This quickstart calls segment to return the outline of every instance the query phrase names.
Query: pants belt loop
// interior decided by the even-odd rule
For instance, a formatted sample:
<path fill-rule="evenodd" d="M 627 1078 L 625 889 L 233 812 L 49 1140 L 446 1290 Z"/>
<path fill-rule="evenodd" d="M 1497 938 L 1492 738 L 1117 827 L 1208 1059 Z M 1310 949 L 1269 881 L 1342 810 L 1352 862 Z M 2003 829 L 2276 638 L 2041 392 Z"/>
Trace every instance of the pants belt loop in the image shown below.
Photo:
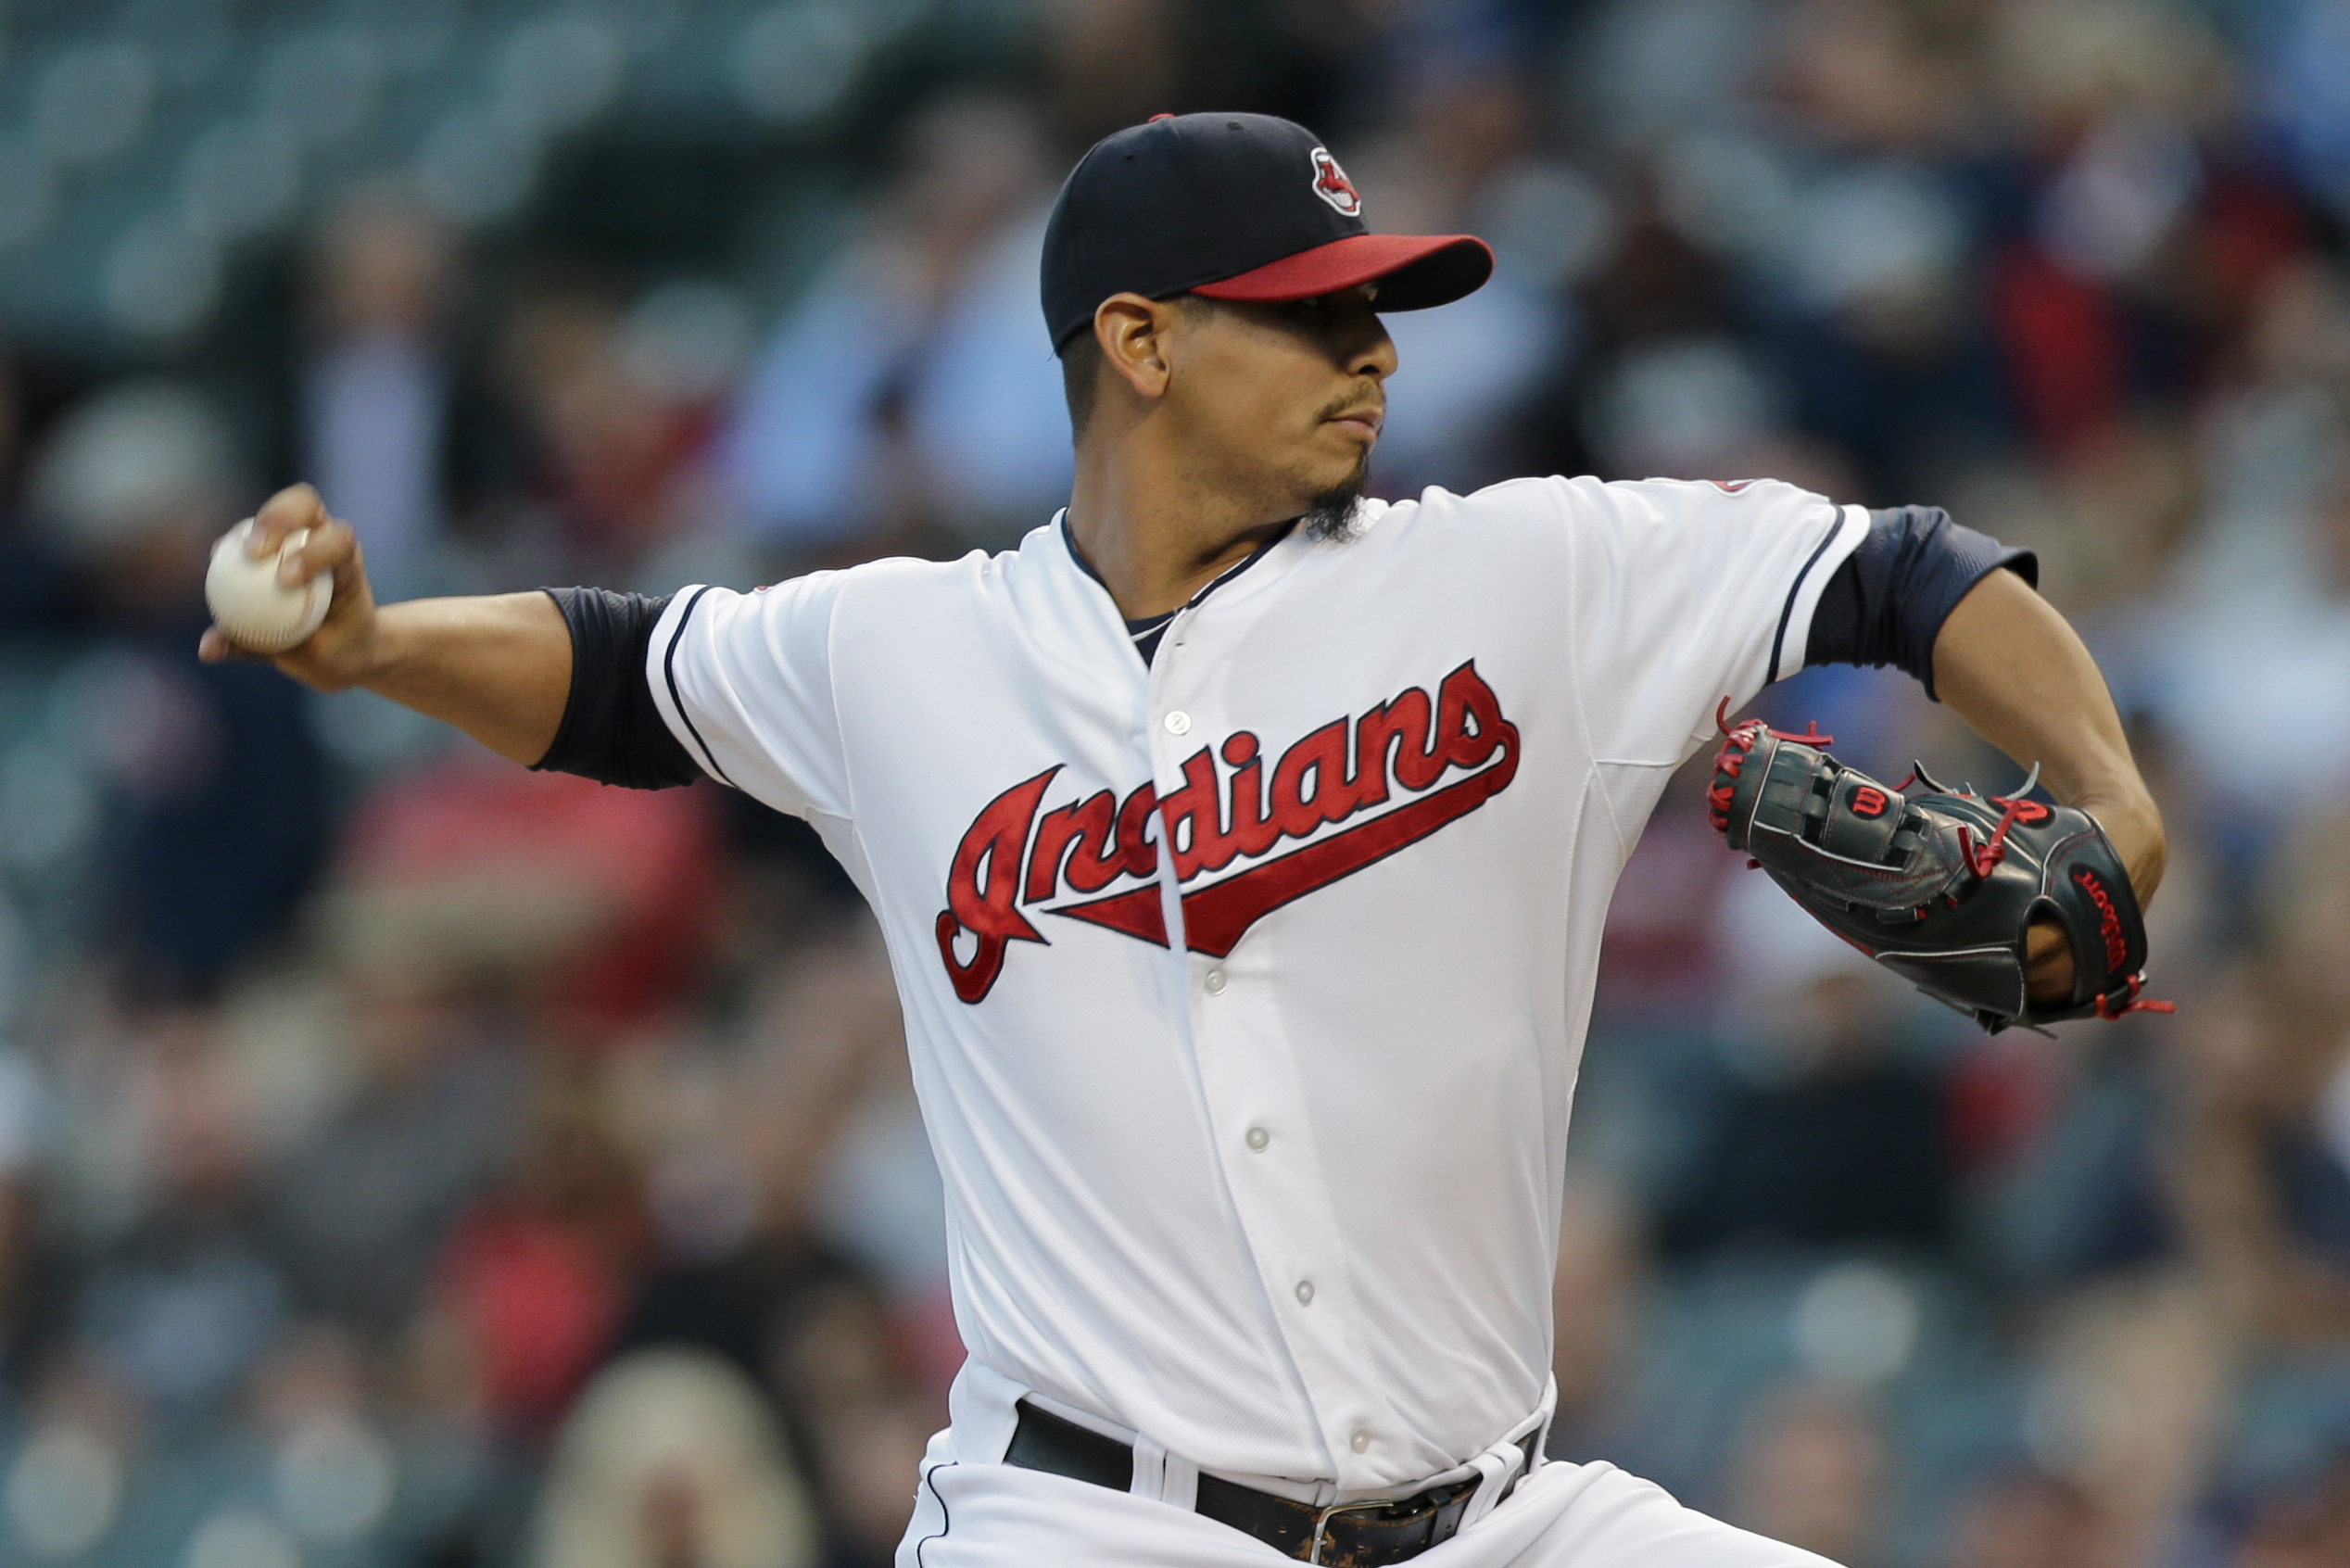
<path fill-rule="evenodd" d="M 1199 1473 L 1196 1464 L 1181 1455 L 1169 1451 L 1164 1456 L 1162 1487 L 1158 1500 L 1185 1511 L 1196 1511 Z"/>
<path fill-rule="evenodd" d="M 1517 1445 L 1502 1444 L 1488 1449 L 1471 1461 L 1479 1473 L 1479 1484 L 1462 1516 L 1461 1528 L 1474 1524 L 1498 1505 L 1510 1485 L 1516 1477 L 1524 1460 L 1524 1452 Z"/>
<path fill-rule="evenodd" d="M 1162 1500 L 1168 1451 L 1147 1436 L 1138 1434 L 1132 1447 L 1132 1466 L 1131 1495 L 1151 1500 Z"/>
<path fill-rule="evenodd" d="M 1530 1437 L 1522 1440 L 1532 1444 L 1527 1469 L 1529 1473 L 1546 1461 L 1548 1437 L 1555 1423 L 1558 1401 L 1558 1388 L 1554 1373 L 1547 1379 L 1543 1399 L 1538 1408 L 1540 1422 Z"/>
<path fill-rule="evenodd" d="M 1480 1483 L 1462 1516 L 1461 1528 L 1476 1524 L 1505 1500 L 1516 1485 L 1543 1462 L 1547 1435 L 1556 1410 L 1556 1379 L 1547 1382 L 1542 1403 L 1509 1439 L 1498 1443 L 1471 1461 L 1480 1473 Z"/>

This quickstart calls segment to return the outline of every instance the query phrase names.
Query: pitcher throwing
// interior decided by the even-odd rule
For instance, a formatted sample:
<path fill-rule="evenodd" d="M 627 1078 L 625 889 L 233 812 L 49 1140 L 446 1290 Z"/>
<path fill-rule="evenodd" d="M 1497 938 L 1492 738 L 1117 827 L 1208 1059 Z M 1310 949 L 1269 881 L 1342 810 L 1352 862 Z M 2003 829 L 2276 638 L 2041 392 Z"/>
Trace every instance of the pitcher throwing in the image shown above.
<path fill-rule="evenodd" d="M 1427 1568 L 1762 1568 L 1820 1560 L 1711 1520 L 1609 1464 L 1547 1462 L 1553 1264 L 1573 1089 L 1611 891 L 1670 774 L 1765 685 L 1823 660 L 1900 664 L 2098 826 L 2142 902 L 2162 875 L 2164 833 L 2097 669 L 2033 587 L 2034 562 L 1922 508 L 1871 512 L 1777 483 L 1538 477 L 1390 504 L 1363 499 L 1396 355 L 1379 313 L 1444 305 L 1484 283 L 1492 257 L 1474 237 L 1374 234 L 1344 170 L 1303 127 L 1257 115 L 1163 117 L 1106 138 L 1069 175 L 1046 238 L 1042 301 L 1066 371 L 1078 461 L 1071 503 L 1009 553 L 823 572 L 752 593 L 699 586 L 661 601 L 579 589 L 374 606 L 351 533 L 298 487 L 260 512 L 260 548 L 310 527 L 288 576 L 335 575 L 327 622 L 278 666 L 322 689 L 361 685 L 456 724 L 516 762 L 649 789 L 710 777 L 813 824 L 871 902 L 891 951 L 916 1078 L 947 1195 L 953 1296 L 968 1359 L 920 1473 L 903 1565 L 1424 1563 Z M 2063 926 L 2040 920 L 2026 955 L 2036 1018 L 2116 993 L 2101 948 L 2075 969 Z"/>

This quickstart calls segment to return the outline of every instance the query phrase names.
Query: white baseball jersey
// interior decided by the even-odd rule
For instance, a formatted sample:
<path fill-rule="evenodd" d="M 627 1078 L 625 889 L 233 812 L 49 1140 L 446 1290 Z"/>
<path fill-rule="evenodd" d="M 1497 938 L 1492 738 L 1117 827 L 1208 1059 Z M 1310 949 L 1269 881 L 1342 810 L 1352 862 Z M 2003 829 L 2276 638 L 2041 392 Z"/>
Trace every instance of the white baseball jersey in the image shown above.
<path fill-rule="evenodd" d="M 1106 590 L 1079 563 L 1059 519 L 1008 553 L 941 563 L 891 560 L 742 594 L 708 587 L 679 593 L 654 631 L 648 672 L 665 721 L 711 774 L 815 825 L 865 891 L 888 938 L 921 1100 L 947 1195 L 952 1292 L 967 1351 L 994 1381 L 1234 1479 L 1296 1478 L 1345 1498 L 1410 1487 L 1485 1450 L 1544 1400 L 1551 1347 L 1550 1290 L 1569 1111 L 1605 913 L 1615 879 L 1670 772 L 1715 733 L 1713 714 L 1800 667 L 1813 603 L 1869 518 L 1788 485 L 1542 478 L 1360 509 L 1357 537 L 1331 542 L 1295 532 L 1174 619 L 1146 668 Z"/>

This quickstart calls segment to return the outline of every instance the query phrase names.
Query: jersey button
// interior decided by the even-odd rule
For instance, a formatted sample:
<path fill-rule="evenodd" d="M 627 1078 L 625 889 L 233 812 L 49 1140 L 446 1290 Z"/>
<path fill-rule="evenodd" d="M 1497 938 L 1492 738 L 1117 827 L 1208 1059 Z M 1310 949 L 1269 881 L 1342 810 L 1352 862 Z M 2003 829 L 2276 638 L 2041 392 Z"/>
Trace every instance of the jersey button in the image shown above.
<path fill-rule="evenodd" d="M 1192 727 L 1191 717 L 1185 711 L 1176 710 L 1167 714 L 1163 721 L 1165 728 L 1172 735 L 1181 736 L 1187 734 Z"/>
<path fill-rule="evenodd" d="M 1228 980 L 1224 971 L 1218 969 L 1211 969 L 1206 975 L 1204 980 L 1204 988 L 1210 996 L 1222 994 L 1227 988 Z"/>
<path fill-rule="evenodd" d="M 1365 1453 L 1371 1445 L 1371 1435 L 1366 1430 L 1357 1429 L 1351 1435 L 1349 1441 L 1351 1449 L 1358 1454 Z"/>
<path fill-rule="evenodd" d="M 1310 1306 L 1315 1295 L 1315 1288 L 1310 1281 L 1299 1281 L 1295 1287 L 1295 1294 L 1301 1305 Z"/>
<path fill-rule="evenodd" d="M 1245 1141 L 1249 1149 L 1254 1152 L 1262 1152 L 1268 1147 L 1270 1140 L 1269 1132 L 1262 1126 L 1249 1128 L 1245 1135 Z"/>

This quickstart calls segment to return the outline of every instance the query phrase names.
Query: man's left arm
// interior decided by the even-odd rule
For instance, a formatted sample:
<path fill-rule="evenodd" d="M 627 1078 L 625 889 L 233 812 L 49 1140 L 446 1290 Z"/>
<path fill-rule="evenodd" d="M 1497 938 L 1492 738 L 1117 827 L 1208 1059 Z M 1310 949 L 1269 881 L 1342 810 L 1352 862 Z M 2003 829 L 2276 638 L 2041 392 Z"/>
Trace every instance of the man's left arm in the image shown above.
<path fill-rule="evenodd" d="M 1841 663 L 1897 666 L 1922 681 L 1929 696 L 1944 702 L 1983 738 L 2023 766 L 2040 764 L 2042 782 L 2062 803 L 2087 811 L 2105 832 L 2142 909 L 2162 878 L 2167 850 L 2160 816 L 2135 765 L 2110 693 L 2090 653 L 2067 622 L 2037 593 L 2038 558 L 1953 522 L 1939 508 L 1909 506 L 1876 510 L 1866 533 L 1824 587 L 1807 627 L 1806 664 Z M 2044 917 L 2033 924 L 2028 942 L 2027 979 L 2033 1002 L 2049 1006 L 2070 997 L 2072 956 L 2056 921 Z"/>
<path fill-rule="evenodd" d="M 2167 844 L 2160 814 L 2134 763 L 2119 716 L 2102 675 L 2075 630 L 2019 575 L 1997 569 L 1984 575 L 1949 613 L 1931 646 L 1935 692 L 1981 737 L 2023 766 L 2039 762 L 2043 783 L 2059 801 L 2090 813 L 2104 830 L 2126 868 L 2141 907 L 2148 904 L 2165 872 Z M 2034 997 L 2066 995 L 2071 986 L 2071 957 L 2059 929 L 2043 921 L 2031 933 L 2028 971 Z"/>

